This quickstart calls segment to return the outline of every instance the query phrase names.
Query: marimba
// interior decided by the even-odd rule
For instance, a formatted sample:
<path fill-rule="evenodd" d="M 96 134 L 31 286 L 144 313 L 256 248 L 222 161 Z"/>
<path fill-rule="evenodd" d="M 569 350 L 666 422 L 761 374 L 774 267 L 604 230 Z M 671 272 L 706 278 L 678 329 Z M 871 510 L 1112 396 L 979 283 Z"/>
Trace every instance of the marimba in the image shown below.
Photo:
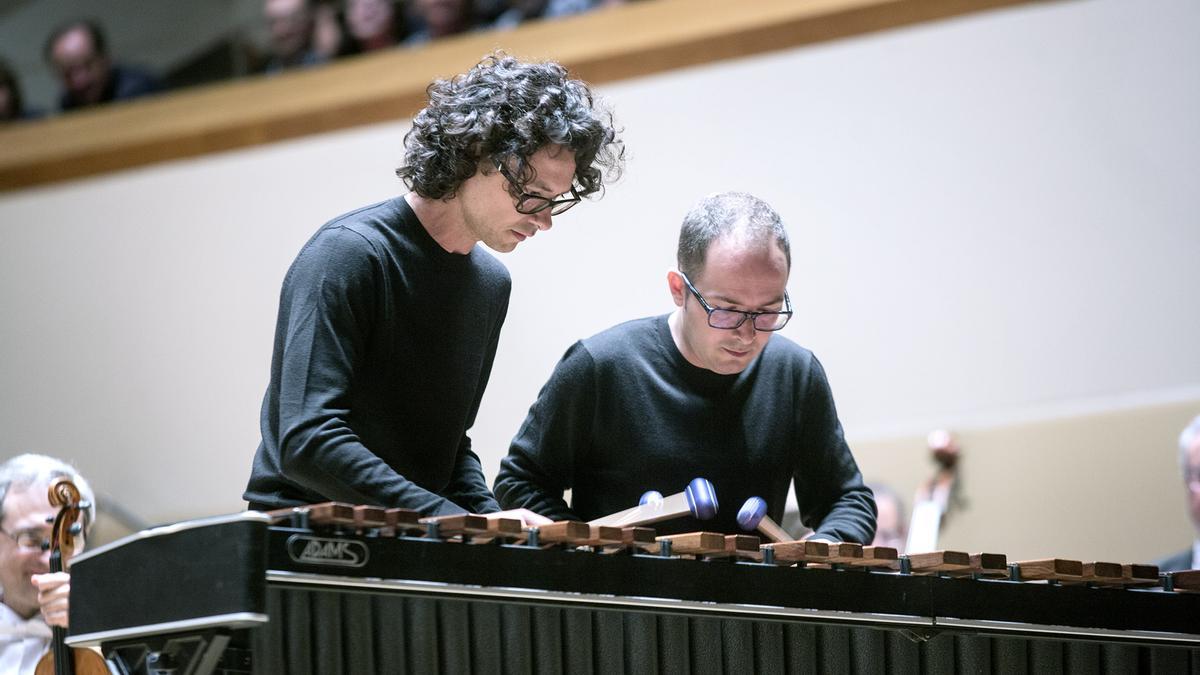
<path fill-rule="evenodd" d="M 946 551 L 905 557 L 890 549 L 812 542 L 759 543 L 756 537 L 702 533 L 657 537 L 647 528 L 611 528 L 572 522 L 532 529 L 470 515 L 422 519 L 413 512 L 327 504 L 270 514 L 251 512 L 151 529 L 76 557 L 72 568 L 71 645 L 99 645 L 117 673 L 229 674 L 462 672 L 589 673 L 724 672 L 1186 672 L 1200 670 L 1200 595 L 1194 574 L 1163 575 L 1147 566 L 1053 560 L 1008 563 L 1003 556 Z"/>

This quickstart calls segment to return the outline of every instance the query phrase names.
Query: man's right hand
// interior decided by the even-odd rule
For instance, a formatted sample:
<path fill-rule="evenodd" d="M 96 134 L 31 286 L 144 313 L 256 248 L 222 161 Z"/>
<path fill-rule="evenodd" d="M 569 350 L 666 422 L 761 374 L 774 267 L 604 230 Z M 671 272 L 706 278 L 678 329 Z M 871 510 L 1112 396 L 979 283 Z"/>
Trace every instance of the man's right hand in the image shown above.
<path fill-rule="evenodd" d="M 42 615 L 47 624 L 53 626 L 68 627 L 69 609 L 70 575 L 65 572 L 32 575 L 31 580 L 32 584 L 38 591 L 38 598 Z"/>

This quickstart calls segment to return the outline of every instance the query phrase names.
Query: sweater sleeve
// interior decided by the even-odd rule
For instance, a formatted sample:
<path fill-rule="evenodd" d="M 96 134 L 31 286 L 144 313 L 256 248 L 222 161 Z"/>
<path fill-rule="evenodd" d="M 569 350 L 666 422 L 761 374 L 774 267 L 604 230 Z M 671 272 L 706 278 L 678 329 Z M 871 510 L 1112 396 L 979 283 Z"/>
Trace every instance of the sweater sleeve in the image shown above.
<path fill-rule="evenodd" d="M 555 520 L 580 520 L 563 499 L 564 490 L 572 487 L 578 461 L 586 451 L 592 435 L 591 421 L 595 415 L 594 362 L 582 343 L 576 342 L 566 353 L 539 394 L 511 445 L 508 456 L 503 459 L 494 487 L 497 499 L 503 508 L 525 508 Z"/>
<path fill-rule="evenodd" d="M 846 442 L 823 367 L 814 355 L 799 412 L 801 423 L 800 430 L 801 458 L 794 480 L 800 515 L 804 524 L 814 530 L 813 536 L 839 541 L 869 544 L 874 536 L 876 520 L 876 509 L 872 493 L 864 484 L 861 474 Z"/>
<path fill-rule="evenodd" d="M 376 281 L 379 271 L 373 249 L 360 235 L 344 229 L 334 229 L 301 255 L 289 273 L 281 300 L 280 350 L 281 372 L 278 402 L 280 458 L 281 470 L 290 480 L 327 499 L 363 504 L 411 508 L 428 515 L 462 513 L 465 509 L 401 476 L 363 443 L 350 422 L 351 390 L 364 353 L 374 311 Z M 460 464 L 469 465 L 469 459 L 460 458 Z"/>

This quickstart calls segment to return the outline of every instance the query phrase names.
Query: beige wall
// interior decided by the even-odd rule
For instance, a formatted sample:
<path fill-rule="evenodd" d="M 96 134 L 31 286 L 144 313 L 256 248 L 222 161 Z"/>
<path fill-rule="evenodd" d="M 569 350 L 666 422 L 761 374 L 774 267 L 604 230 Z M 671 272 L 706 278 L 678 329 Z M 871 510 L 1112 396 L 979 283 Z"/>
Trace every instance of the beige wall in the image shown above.
<path fill-rule="evenodd" d="M 1149 562 L 1187 547 L 1194 535 L 1188 516 L 1176 445 L 1179 432 L 1200 409 L 1200 398 L 1170 403 L 1107 406 L 1097 403 L 1089 414 L 1076 410 L 1040 419 L 1015 419 L 978 426 L 968 424 L 955 429 L 962 446 L 957 500 L 944 523 L 939 548 L 1005 553 L 1014 561 L 1053 557 L 1124 562 Z M 912 436 L 863 440 L 854 445 L 862 467 L 873 478 L 886 479 L 911 508 L 912 496 L 919 485 L 933 476 L 936 467 L 925 446 L 925 436 Z"/>
<path fill-rule="evenodd" d="M 789 223 L 796 261 L 789 288 L 800 316 L 784 334 L 816 351 L 828 370 L 843 421 L 865 473 L 909 493 L 929 468 L 921 438 L 934 425 L 959 429 L 965 443 L 964 489 L 970 505 L 950 522 L 945 544 L 1009 553 L 1148 560 L 1186 545 L 1188 536 L 1172 440 L 1200 402 L 1200 318 L 1196 305 L 1200 160 L 1199 116 L 1200 6 L 1184 0 L 1147 3 L 1096 0 L 1032 6 L 614 84 L 600 90 L 615 106 L 629 143 L 628 173 L 601 201 L 576 208 L 547 232 L 503 258 L 513 274 L 514 294 L 493 377 L 472 437 L 490 477 L 538 389 L 569 342 L 622 320 L 671 309 L 664 282 L 681 216 L 698 196 L 720 189 L 751 190 L 774 204 Z M 0 455 L 33 449 L 72 457 L 98 486 L 147 520 L 157 522 L 238 509 L 257 435 L 257 411 L 267 378 L 279 283 L 295 252 L 323 220 L 398 192 L 393 169 L 406 124 L 392 123 L 0 196 Z"/>

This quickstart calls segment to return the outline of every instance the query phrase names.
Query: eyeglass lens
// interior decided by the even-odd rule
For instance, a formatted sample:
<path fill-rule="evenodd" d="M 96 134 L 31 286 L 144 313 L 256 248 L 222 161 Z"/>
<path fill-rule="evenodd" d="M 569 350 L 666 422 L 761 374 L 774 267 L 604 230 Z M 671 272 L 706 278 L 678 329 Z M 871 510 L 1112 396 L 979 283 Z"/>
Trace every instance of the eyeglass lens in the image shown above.
<path fill-rule="evenodd" d="M 722 309 L 713 309 L 709 317 L 709 322 L 712 327 L 731 329 L 739 327 L 750 315 L 739 311 Z M 780 313 L 756 314 L 753 318 L 754 329 L 762 331 L 771 331 L 781 329 L 788 321 L 788 315 Z"/>

